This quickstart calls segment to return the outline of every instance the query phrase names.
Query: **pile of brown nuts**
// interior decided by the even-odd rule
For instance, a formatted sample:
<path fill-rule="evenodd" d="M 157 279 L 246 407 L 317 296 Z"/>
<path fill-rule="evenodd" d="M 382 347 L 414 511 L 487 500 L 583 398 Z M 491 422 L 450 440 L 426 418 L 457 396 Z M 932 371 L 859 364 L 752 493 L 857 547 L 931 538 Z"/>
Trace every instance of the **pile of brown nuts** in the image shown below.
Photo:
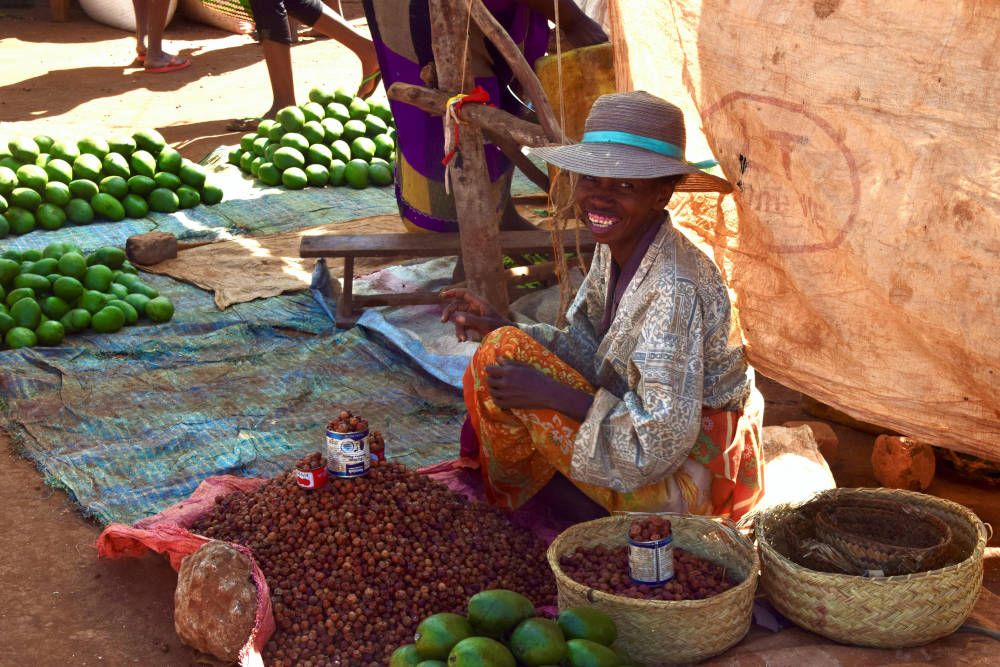
<path fill-rule="evenodd" d="M 649 542 L 662 540 L 671 535 L 671 525 L 669 520 L 663 517 L 657 516 L 651 516 L 635 520 L 631 523 L 629 530 L 629 537 L 633 540 L 639 542 Z"/>
<path fill-rule="evenodd" d="M 726 576 L 725 568 L 677 547 L 673 548 L 674 566 L 674 578 L 662 585 L 654 586 L 636 583 L 630 578 L 627 547 L 610 548 L 599 545 L 592 548 L 580 548 L 560 558 L 560 566 L 566 575 L 577 582 L 598 590 L 627 597 L 654 600 L 695 600 L 707 598 L 730 589 L 737 584 Z"/>
<path fill-rule="evenodd" d="M 383 436 L 380 431 L 371 431 L 368 439 L 370 451 L 373 455 L 382 455 L 378 457 L 384 460 L 385 441 Z"/>
<path fill-rule="evenodd" d="M 329 422 L 327 426 L 327 430 L 339 433 L 353 433 L 363 431 L 368 428 L 368 421 L 360 417 L 345 409 L 340 411 L 337 417 Z"/>
<path fill-rule="evenodd" d="M 332 480 L 319 490 L 307 491 L 296 486 L 294 472 L 280 475 L 253 492 L 218 496 L 214 509 L 191 529 L 198 534 L 244 544 L 252 550 L 269 582 L 277 630 L 264 651 L 268 665 L 340 665 L 356 667 L 386 664 L 394 648 L 412 642 L 418 621 L 433 613 L 445 611 L 464 613 L 468 597 L 482 590 L 499 587 L 518 591 L 542 606 L 555 604 L 555 583 L 545 558 L 546 545 L 530 532 L 515 526 L 501 513 L 483 504 L 471 502 L 438 483 L 395 463 L 374 463 L 366 477 Z"/>

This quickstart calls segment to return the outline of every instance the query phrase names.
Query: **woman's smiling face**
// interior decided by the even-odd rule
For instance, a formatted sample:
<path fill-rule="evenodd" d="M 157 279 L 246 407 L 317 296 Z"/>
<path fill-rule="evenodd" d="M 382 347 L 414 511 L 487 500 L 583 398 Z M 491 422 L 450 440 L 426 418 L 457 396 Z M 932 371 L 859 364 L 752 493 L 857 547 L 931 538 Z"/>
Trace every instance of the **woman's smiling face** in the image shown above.
<path fill-rule="evenodd" d="M 581 218 L 591 231 L 596 241 L 609 245 L 616 260 L 620 263 L 627 259 L 638 240 L 649 225 L 659 220 L 673 192 L 678 179 L 674 177 L 647 179 L 634 179 L 612 178 L 580 175 L 574 194 L 576 202 L 582 210 Z"/>

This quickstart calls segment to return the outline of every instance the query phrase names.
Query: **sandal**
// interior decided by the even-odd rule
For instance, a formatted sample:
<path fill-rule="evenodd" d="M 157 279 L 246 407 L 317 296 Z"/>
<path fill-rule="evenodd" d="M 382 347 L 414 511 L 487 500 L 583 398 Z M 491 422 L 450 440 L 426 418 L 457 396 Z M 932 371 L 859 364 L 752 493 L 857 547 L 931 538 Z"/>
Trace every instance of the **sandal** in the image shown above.
<path fill-rule="evenodd" d="M 144 68 L 144 72 L 149 73 L 163 73 L 175 71 L 187 68 L 191 65 L 191 60 L 174 54 L 165 65 L 151 68 L 147 67 Z"/>
<path fill-rule="evenodd" d="M 382 77 L 381 70 L 377 69 L 371 74 L 364 78 L 359 85 L 356 96 L 366 99 L 372 95 L 377 89 Z M 371 89 L 367 94 L 363 95 L 361 94 L 370 82 L 374 82 Z"/>
<path fill-rule="evenodd" d="M 144 65 L 146 55 L 144 51 L 140 51 L 139 47 L 136 47 L 136 57 L 130 65 L 134 67 Z"/>

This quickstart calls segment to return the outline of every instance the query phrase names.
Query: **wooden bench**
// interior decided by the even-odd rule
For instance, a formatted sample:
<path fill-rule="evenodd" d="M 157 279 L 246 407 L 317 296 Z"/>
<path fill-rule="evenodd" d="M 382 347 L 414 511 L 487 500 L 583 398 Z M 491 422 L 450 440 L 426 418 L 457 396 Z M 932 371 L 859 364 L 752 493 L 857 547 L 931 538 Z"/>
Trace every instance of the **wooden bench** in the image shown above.
<path fill-rule="evenodd" d="M 336 325 L 343 328 L 351 326 L 356 322 L 355 307 L 412 305 L 438 303 L 440 299 L 438 291 L 424 291 L 368 295 L 355 297 L 353 293 L 354 257 L 441 257 L 458 255 L 460 251 L 460 233 L 401 233 L 396 234 L 348 235 L 320 235 L 303 237 L 300 246 L 300 258 L 340 257 L 344 259 L 343 285 L 337 304 Z M 545 230 L 528 231 L 502 231 L 499 236 L 502 252 L 506 255 L 516 256 L 533 253 L 552 253 L 552 240 L 550 232 Z M 589 230 L 580 230 L 579 251 L 589 254 L 593 252 L 595 243 Z M 578 249 L 575 233 L 566 231 L 563 235 L 563 251 L 574 252 Z M 538 275 L 528 270 L 528 277 L 533 278 Z"/>

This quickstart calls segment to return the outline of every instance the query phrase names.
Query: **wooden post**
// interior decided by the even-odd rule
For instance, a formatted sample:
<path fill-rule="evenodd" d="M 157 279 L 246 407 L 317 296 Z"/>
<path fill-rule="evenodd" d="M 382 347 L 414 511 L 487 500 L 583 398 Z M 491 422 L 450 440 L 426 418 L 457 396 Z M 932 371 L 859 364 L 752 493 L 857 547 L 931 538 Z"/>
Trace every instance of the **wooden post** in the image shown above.
<path fill-rule="evenodd" d="M 477 126 L 462 123 L 458 142 L 458 153 L 451 163 L 451 189 L 454 196 L 461 237 L 462 260 L 469 289 L 478 294 L 504 315 L 508 312 L 509 303 L 499 238 L 500 211 L 491 186 L 485 159 L 483 133 Z M 439 89 L 451 95 L 472 90 L 472 73 L 466 50 L 470 17 L 464 0 L 429 0 L 432 42 Z"/>

